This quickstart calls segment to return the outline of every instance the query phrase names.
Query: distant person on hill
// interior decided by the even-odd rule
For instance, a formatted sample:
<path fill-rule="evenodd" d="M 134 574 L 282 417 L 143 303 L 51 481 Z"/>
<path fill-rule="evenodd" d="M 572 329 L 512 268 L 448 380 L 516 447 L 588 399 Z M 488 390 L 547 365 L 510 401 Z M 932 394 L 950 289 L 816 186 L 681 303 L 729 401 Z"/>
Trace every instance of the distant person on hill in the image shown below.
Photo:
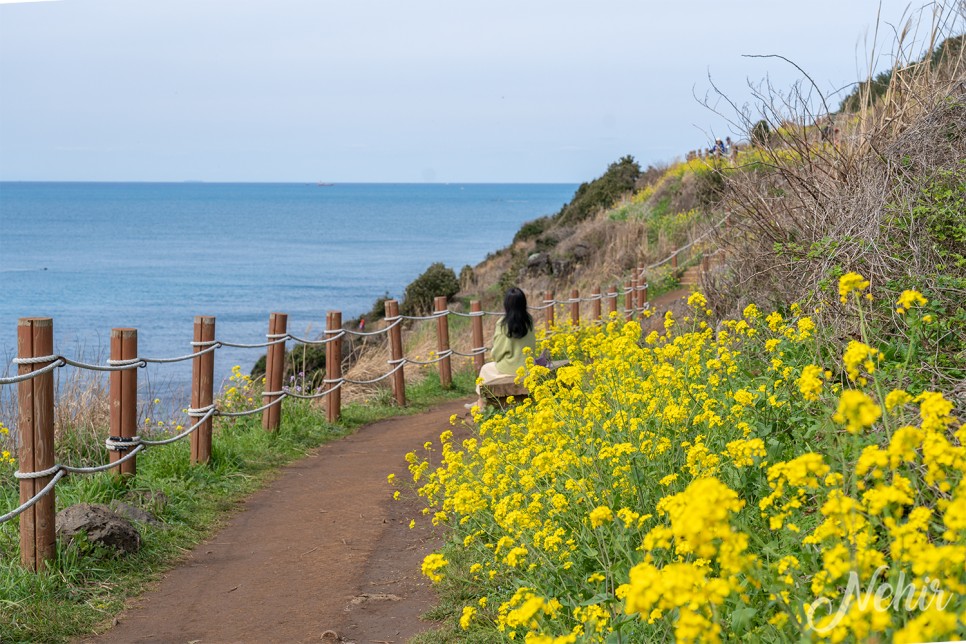
<path fill-rule="evenodd" d="M 527 309 L 527 301 L 524 292 L 515 286 L 506 291 L 504 302 L 504 316 L 499 319 L 494 332 L 491 355 L 493 361 L 483 364 L 478 378 L 485 384 L 503 376 L 516 374 L 517 370 L 525 365 L 524 349 L 529 348 L 532 355 L 536 345 L 533 320 Z M 479 383 L 476 388 L 479 397 L 476 407 L 482 411 L 486 403 Z"/>

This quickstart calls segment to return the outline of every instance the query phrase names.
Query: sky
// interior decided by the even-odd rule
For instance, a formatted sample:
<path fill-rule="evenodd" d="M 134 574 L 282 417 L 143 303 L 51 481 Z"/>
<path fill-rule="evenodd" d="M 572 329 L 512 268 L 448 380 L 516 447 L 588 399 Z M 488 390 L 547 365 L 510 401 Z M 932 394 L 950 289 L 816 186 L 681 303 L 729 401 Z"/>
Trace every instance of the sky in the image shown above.
<path fill-rule="evenodd" d="M 755 110 L 749 85 L 767 81 L 786 90 L 803 75 L 782 59 L 747 57 L 778 54 L 796 63 L 828 96 L 867 74 L 878 13 L 881 44 L 892 45 L 894 29 L 923 5 L 891 0 L 731 0 L 652 1 L 638 0 L 341 0 L 64 0 L 37 2 L 0 0 L 0 180 L 330 182 L 580 182 L 602 175 L 608 164 L 630 153 L 644 166 L 669 162 L 717 136 L 741 137 L 728 102 L 715 99 L 712 82 L 737 106 Z M 889 66 L 891 46 L 873 64 L 876 70 Z M 701 103 L 709 92 L 718 112 Z"/>

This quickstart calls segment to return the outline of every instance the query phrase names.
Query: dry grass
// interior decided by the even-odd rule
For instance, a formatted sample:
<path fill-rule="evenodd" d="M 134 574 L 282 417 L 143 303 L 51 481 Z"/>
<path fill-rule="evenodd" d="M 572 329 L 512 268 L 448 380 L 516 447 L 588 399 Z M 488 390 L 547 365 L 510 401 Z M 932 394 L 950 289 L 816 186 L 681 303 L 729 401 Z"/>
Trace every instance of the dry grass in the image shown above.
<path fill-rule="evenodd" d="M 844 316 L 836 305 L 835 279 L 844 272 L 857 271 L 869 278 L 880 297 L 893 297 L 892 291 L 913 286 L 930 293 L 937 306 L 955 309 L 966 294 L 948 278 L 966 278 L 963 269 L 945 264 L 937 253 L 936 239 L 912 207 L 924 186 L 941 172 L 956 170 L 966 158 L 966 67 L 962 49 L 939 65 L 912 61 L 917 27 L 911 22 L 896 34 L 892 49 L 895 62 L 891 84 L 883 96 L 854 113 L 834 115 L 831 119 L 815 105 L 827 106 L 828 98 L 815 99 L 816 89 L 806 83 L 783 95 L 767 86 L 759 95 L 758 115 L 742 111 L 738 122 L 748 131 L 759 117 L 769 121 L 773 134 L 767 143 L 756 150 L 757 165 L 728 175 L 726 205 L 735 225 L 716 239 L 729 252 L 729 272 L 716 274 L 705 285 L 720 314 L 733 315 L 751 301 L 766 307 L 798 300 L 824 310 L 822 321 L 841 338 L 854 334 L 856 319 Z M 943 37 L 962 29 L 966 17 L 959 10 L 938 11 L 930 17 L 925 46 L 931 51 Z M 839 141 L 825 141 L 819 135 L 824 125 L 840 127 Z"/>

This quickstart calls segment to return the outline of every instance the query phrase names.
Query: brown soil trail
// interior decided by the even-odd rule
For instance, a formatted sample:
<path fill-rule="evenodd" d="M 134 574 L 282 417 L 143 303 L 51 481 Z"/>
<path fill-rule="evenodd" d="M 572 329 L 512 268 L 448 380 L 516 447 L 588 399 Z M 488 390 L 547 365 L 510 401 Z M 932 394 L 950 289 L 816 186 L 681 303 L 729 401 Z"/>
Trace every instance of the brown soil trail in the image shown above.
<path fill-rule="evenodd" d="M 451 414 L 465 415 L 464 400 L 445 403 L 425 413 L 384 420 L 362 428 L 352 435 L 319 448 L 311 455 L 285 468 L 276 481 L 244 502 L 243 509 L 209 541 L 197 547 L 182 565 L 167 574 L 156 589 L 145 594 L 120 615 L 114 628 L 84 642 L 192 642 L 200 644 L 231 642 L 404 642 L 408 637 L 434 627 L 419 618 L 436 600 L 428 581 L 420 575 L 420 563 L 439 541 L 424 519 L 411 531 L 408 522 L 419 513 L 419 502 L 410 491 L 399 501 L 393 501 L 387 475 L 395 472 L 403 490 L 408 476 L 404 455 L 451 428 L 449 421 Z"/>

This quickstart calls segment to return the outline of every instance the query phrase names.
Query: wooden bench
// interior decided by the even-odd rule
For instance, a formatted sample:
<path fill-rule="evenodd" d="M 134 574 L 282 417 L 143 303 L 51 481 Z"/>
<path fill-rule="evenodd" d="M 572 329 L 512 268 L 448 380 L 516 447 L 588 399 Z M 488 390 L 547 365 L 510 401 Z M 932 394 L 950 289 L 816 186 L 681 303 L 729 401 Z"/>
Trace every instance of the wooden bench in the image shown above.
<path fill-rule="evenodd" d="M 481 385 L 480 388 L 482 399 L 488 403 L 497 405 L 502 409 L 509 407 L 508 398 L 513 397 L 516 402 L 530 396 L 530 391 L 521 383 L 516 383 L 516 374 L 502 376 Z M 546 367 L 552 372 L 561 367 L 569 364 L 570 360 L 562 360 L 549 363 Z"/>

